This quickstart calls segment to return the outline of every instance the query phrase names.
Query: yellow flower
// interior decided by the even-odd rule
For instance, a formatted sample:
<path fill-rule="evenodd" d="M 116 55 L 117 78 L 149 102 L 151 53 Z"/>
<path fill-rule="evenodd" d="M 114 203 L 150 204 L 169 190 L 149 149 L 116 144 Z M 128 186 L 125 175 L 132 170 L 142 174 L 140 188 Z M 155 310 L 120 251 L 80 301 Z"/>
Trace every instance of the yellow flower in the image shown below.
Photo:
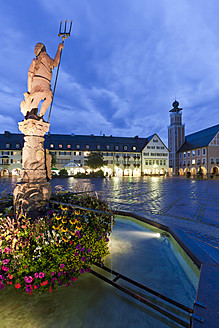
<path fill-rule="evenodd" d="M 62 221 L 62 223 L 67 223 L 67 220 L 63 218 Z"/>
<path fill-rule="evenodd" d="M 75 210 L 75 215 L 79 215 L 80 214 L 80 210 Z"/>
<path fill-rule="evenodd" d="M 76 227 L 79 231 L 82 227 L 83 226 L 79 223 L 77 223 Z"/>
<path fill-rule="evenodd" d="M 63 237 L 62 236 L 62 240 L 65 242 L 68 242 L 68 239 L 67 239 Z"/>
<path fill-rule="evenodd" d="M 61 205 L 61 209 L 65 211 L 66 209 L 67 211 L 67 207 L 65 207 Z"/>
<path fill-rule="evenodd" d="M 56 220 L 60 220 L 61 218 L 62 217 L 58 216 L 57 215 Z"/>
<path fill-rule="evenodd" d="M 60 224 L 59 226 L 54 226 L 53 224 L 52 228 L 58 230 L 60 228 Z"/>
<path fill-rule="evenodd" d="M 68 228 L 65 229 L 63 226 L 61 229 L 63 232 L 67 232 L 68 230 Z"/>

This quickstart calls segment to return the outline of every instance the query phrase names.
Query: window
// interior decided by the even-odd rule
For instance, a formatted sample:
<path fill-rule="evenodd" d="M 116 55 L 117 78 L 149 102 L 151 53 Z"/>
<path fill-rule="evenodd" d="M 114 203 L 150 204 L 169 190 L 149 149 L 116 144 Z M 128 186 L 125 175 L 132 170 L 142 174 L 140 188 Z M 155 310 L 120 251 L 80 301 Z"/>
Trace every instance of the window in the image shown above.
<path fill-rule="evenodd" d="M 147 145 L 147 149 L 150 149 L 152 147 L 148 146 Z"/>
<path fill-rule="evenodd" d="M 156 160 L 156 164 L 159 165 L 159 160 Z"/>
<path fill-rule="evenodd" d="M 195 157 L 196 153 L 195 150 L 192 150 L 192 157 Z"/>
<path fill-rule="evenodd" d="M 183 153 L 183 158 L 186 158 L 186 152 Z"/>
<path fill-rule="evenodd" d="M 125 146 L 123 147 L 124 151 L 127 151 L 127 146 Z"/>
<path fill-rule="evenodd" d="M 162 160 L 160 160 L 160 165 L 162 165 Z"/>
<path fill-rule="evenodd" d="M 157 139 L 153 139 L 153 142 L 158 142 L 158 140 Z"/>
<path fill-rule="evenodd" d="M 219 158 L 216 158 L 216 164 L 219 164 Z"/>
<path fill-rule="evenodd" d="M 106 145 L 106 150 L 109 150 L 110 149 L 109 145 Z"/>
<path fill-rule="evenodd" d="M 97 145 L 96 148 L 98 150 L 100 150 L 100 145 Z"/>
<path fill-rule="evenodd" d="M 189 159 L 190 157 L 190 151 L 188 151 L 187 156 Z"/>
<path fill-rule="evenodd" d="M 62 149 L 63 147 L 63 145 L 61 144 L 59 144 L 59 148 Z"/>
<path fill-rule="evenodd" d="M 182 157 L 182 153 L 180 153 L 179 156 L 180 160 Z"/>
<path fill-rule="evenodd" d="M 69 145 L 68 143 L 67 148 L 70 149 L 71 147 L 70 143 Z"/>
<path fill-rule="evenodd" d="M 186 161 L 184 159 L 183 163 L 184 167 L 186 165 Z"/>
<path fill-rule="evenodd" d="M 80 149 L 80 145 L 78 143 L 76 146 L 76 149 Z"/>
<path fill-rule="evenodd" d="M 155 146 L 151 146 L 151 149 L 155 149 Z"/>
<path fill-rule="evenodd" d="M 16 143 L 16 147 L 15 145 L 16 149 L 20 149 L 21 147 L 20 143 Z"/>
<path fill-rule="evenodd" d="M 206 162 L 206 158 L 203 158 L 202 160 L 202 164 L 205 164 Z"/>
<path fill-rule="evenodd" d="M 166 165 L 166 160 L 163 160 L 163 165 Z"/>
<path fill-rule="evenodd" d="M 6 143 L 6 149 L 10 149 L 11 147 L 10 143 Z"/>
<path fill-rule="evenodd" d="M 197 149 L 197 156 L 200 156 L 200 149 Z"/>
<path fill-rule="evenodd" d="M 160 146 L 156 146 L 156 149 L 160 149 Z"/>
<path fill-rule="evenodd" d="M 149 156 L 149 153 L 144 153 L 144 156 Z"/>
<path fill-rule="evenodd" d="M 145 165 L 148 165 L 148 160 L 146 160 L 145 163 Z"/>
<path fill-rule="evenodd" d="M 161 146 L 161 149 L 164 149 L 164 146 Z"/>
<path fill-rule="evenodd" d="M 136 149 L 136 146 L 133 146 L 132 149 L 134 151 L 136 151 L 137 147 Z"/>
<path fill-rule="evenodd" d="M 203 148 L 202 151 L 202 155 L 206 155 L 206 148 Z"/>
<path fill-rule="evenodd" d="M 90 147 L 87 143 L 85 147 L 87 149 L 89 149 Z"/>
<path fill-rule="evenodd" d="M 152 160 L 149 160 L 149 165 L 152 165 Z"/>
<path fill-rule="evenodd" d="M 182 166 L 182 162 L 181 160 L 179 166 L 180 164 L 180 168 Z"/>
<path fill-rule="evenodd" d="M 117 144 L 115 147 L 115 150 L 118 150 L 119 148 L 119 146 Z"/>
<path fill-rule="evenodd" d="M 210 159 L 210 163 L 213 164 L 214 164 L 214 158 L 212 156 Z"/>
<path fill-rule="evenodd" d="M 52 142 L 50 145 L 50 148 L 54 148 L 54 144 Z"/>
<path fill-rule="evenodd" d="M 197 164 L 200 164 L 200 159 L 197 159 Z"/>
<path fill-rule="evenodd" d="M 195 159 L 192 159 L 192 163 L 194 166 L 195 162 Z"/>
<path fill-rule="evenodd" d="M 190 160 L 188 160 L 187 165 L 190 165 Z"/>

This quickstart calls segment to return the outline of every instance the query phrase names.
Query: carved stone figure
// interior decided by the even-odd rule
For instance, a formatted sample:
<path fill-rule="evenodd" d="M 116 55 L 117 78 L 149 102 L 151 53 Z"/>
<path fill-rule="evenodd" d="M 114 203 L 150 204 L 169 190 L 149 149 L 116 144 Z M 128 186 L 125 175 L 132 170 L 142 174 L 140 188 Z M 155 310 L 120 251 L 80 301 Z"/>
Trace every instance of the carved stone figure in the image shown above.
<path fill-rule="evenodd" d="M 30 66 L 28 74 L 28 92 L 24 93 L 25 100 L 21 102 L 20 106 L 22 114 L 27 118 L 37 118 L 37 115 L 39 103 L 43 100 L 40 111 L 38 115 L 38 118 L 42 118 L 49 106 L 52 100 L 51 80 L 52 76 L 52 71 L 54 67 L 58 66 L 60 59 L 60 55 L 63 48 L 63 43 L 59 44 L 57 52 L 55 58 L 53 59 L 47 54 L 45 46 L 43 43 L 37 43 L 35 47 L 35 52 L 36 58 L 34 58 Z"/>

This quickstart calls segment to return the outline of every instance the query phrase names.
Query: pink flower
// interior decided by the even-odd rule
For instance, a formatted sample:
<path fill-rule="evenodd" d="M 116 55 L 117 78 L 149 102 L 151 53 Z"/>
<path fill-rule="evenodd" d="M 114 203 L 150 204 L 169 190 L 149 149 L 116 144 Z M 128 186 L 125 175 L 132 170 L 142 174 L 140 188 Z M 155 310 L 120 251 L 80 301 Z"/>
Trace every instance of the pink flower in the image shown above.
<path fill-rule="evenodd" d="M 11 250 L 7 247 L 5 247 L 4 251 L 5 253 L 9 253 L 10 251 Z"/>
<path fill-rule="evenodd" d="M 7 264 L 10 260 L 8 259 L 4 259 L 3 262 L 3 264 Z"/>
<path fill-rule="evenodd" d="M 51 276 L 53 276 L 55 273 L 56 272 L 51 272 Z"/>
<path fill-rule="evenodd" d="M 35 278 L 38 278 L 39 274 L 38 276 L 38 273 L 36 273 L 34 274 Z"/>
<path fill-rule="evenodd" d="M 62 270 L 65 265 L 64 264 L 60 264 L 60 267 Z"/>
<path fill-rule="evenodd" d="M 32 288 L 32 286 L 30 285 L 26 285 L 26 290 L 27 294 L 29 292 L 31 292 Z"/>
<path fill-rule="evenodd" d="M 40 272 L 39 274 L 39 278 L 44 278 L 45 274 L 46 273 Z"/>
<path fill-rule="evenodd" d="M 29 284 L 33 281 L 33 279 L 30 275 L 29 277 L 25 276 L 25 282 Z"/>
<path fill-rule="evenodd" d="M 2 266 L 2 270 L 7 272 L 9 269 L 8 267 Z"/>

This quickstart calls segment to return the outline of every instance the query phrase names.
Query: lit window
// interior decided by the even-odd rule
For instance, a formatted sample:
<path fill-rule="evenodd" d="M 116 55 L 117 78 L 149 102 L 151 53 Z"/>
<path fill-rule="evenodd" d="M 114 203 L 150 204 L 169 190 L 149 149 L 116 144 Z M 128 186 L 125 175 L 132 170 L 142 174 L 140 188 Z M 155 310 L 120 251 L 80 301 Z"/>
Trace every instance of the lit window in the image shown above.
<path fill-rule="evenodd" d="M 91 148 L 90 147 L 87 143 L 85 147 L 87 148 L 85 149 L 87 149 Z"/>
<path fill-rule="evenodd" d="M 78 143 L 76 146 L 76 149 L 80 149 L 80 145 Z"/>
<path fill-rule="evenodd" d="M 136 151 L 136 146 L 133 146 L 132 149 L 134 151 Z"/>
<path fill-rule="evenodd" d="M 50 148 L 54 148 L 54 144 L 52 142 L 50 145 Z"/>
<path fill-rule="evenodd" d="M 67 148 L 70 149 L 71 147 L 70 143 L 69 145 L 68 143 Z"/>
<path fill-rule="evenodd" d="M 192 159 L 192 163 L 194 166 L 195 162 L 195 159 Z"/>
<path fill-rule="evenodd" d="M 63 148 L 63 145 L 61 144 L 59 144 L 59 148 Z"/>

